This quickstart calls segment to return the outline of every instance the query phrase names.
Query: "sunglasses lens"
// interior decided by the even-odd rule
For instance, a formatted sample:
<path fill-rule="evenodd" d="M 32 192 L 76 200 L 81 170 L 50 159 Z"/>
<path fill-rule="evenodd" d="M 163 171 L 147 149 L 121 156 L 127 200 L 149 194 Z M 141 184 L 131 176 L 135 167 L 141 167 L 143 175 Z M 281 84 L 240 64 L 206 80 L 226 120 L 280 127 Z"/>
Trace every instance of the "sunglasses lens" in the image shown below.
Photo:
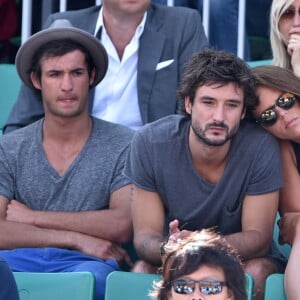
<path fill-rule="evenodd" d="M 256 119 L 257 123 L 258 123 L 263 126 L 271 126 L 277 122 L 278 116 L 275 110 L 275 106 L 279 107 L 279 108 L 287 110 L 291 108 L 295 104 L 297 100 L 295 95 L 290 93 L 285 93 L 279 97 L 276 101 L 275 105 L 273 107 L 266 110 Z"/>
<path fill-rule="evenodd" d="M 211 286 L 200 286 L 200 290 L 202 294 L 207 295 L 214 295 L 218 294 L 222 292 L 222 286 L 220 285 L 215 285 Z"/>
<path fill-rule="evenodd" d="M 176 293 L 181 294 L 189 294 L 193 293 L 193 292 L 195 288 L 195 284 L 196 283 L 183 280 L 178 280 L 173 283 L 173 288 Z"/>
<path fill-rule="evenodd" d="M 276 109 L 269 109 L 265 111 L 264 111 L 257 120 L 260 125 L 266 126 L 270 126 L 274 124 L 277 120 L 277 114 L 275 110 Z"/>
<path fill-rule="evenodd" d="M 173 287 L 174 291 L 178 294 L 192 294 L 195 290 L 195 285 L 197 281 L 199 284 L 200 292 L 204 295 L 214 295 L 218 294 L 222 292 L 223 285 L 226 285 L 226 283 L 217 281 L 210 282 L 206 281 L 202 281 L 184 280 L 177 280 L 173 282 Z"/>
<path fill-rule="evenodd" d="M 288 109 L 290 108 L 294 105 L 296 101 L 296 97 L 294 95 L 290 94 L 284 94 L 276 101 L 276 105 L 281 108 L 284 109 Z"/>

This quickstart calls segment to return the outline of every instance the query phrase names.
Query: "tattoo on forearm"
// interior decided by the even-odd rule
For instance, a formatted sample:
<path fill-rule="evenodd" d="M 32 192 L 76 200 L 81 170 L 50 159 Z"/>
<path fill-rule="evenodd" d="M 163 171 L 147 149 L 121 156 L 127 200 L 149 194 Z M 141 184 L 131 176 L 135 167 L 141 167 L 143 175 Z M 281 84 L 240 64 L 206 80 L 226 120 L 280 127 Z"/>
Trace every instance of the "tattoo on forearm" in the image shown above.
<path fill-rule="evenodd" d="M 133 200 L 133 196 L 134 192 L 133 193 L 134 189 L 134 185 L 132 183 L 130 190 L 130 196 L 131 202 Z"/>

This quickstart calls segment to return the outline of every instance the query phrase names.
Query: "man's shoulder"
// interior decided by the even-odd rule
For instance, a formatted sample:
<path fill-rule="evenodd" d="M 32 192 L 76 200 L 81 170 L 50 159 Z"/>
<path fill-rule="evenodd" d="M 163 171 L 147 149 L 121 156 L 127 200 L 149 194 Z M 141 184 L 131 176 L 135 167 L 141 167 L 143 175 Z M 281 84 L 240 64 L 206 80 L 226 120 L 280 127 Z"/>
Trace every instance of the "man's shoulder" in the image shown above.
<path fill-rule="evenodd" d="M 181 7 L 177 6 L 171 7 L 166 5 L 162 5 L 151 3 L 147 11 L 150 20 L 159 20 L 163 23 L 165 24 L 170 22 L 173 23 L 184 21 L 186 22 L 188 19 L 186 18 L 199 19 L 200 21 L 200 15 L 198 11 L 194 9 L 185 7 Z"/>
<path fill-rule="evenodd" d="M 136 132 L 128 127 L 118 124 L 107 121 L 93 117 L 94 127 L 94 131 L 96 135 L 100 135 L 102 138 L 109 139 L 114 138 L 118 138 L 125 141 L 129 141 L 132 137 L 134 134 Z"/>
<path fill-rule="evenodd" d="M 199 12 L 195 9 L 190 8 L 186 7 L 178 6 L 169 6 L 152 3 L 149 5 L 148 12 L 148 13 L 153 14 L 162 14 L 166 16 L 166 17 L 170 16 L 171 17 L 175 16 L 179 16 L 180 18 L 185 17 L 188 15 L 195 15 L 193 14 L 199 15 Z"/>
<path fill-rule="evenodd" d="M 41 126 L 42 120 L 42 119 L 39 120 L 26 126 L 15 130 L 3 135 L 0 139 L 1 144 L 3 142 L 4 142 L 8 143 L 12 141 L 19 142 L 23 142 L 27 140 L 30 141 L 36 134 L 36 130 Z"/>
<path fill-rule="evenodd" d="M 69 18 L 70 17 L 77 17 L 81 15 L 85 15 L 87 16 L 91 14 L 97 13 L 98 14 L 101 6 L 96 6 L 96 5 L 91 7 L 75 10 L 71 10 L 63 12 L 58 12 L 51 14 L 52 17 L 56 19 L 60 19 L 65 17 Z"/>
<path fill-rule="evenodd" d="M 151 140 L 153 143 L 161 141 L 166 142 L 171 140 L 177 138 L 182 135 L 188 125 L 189 121 L 183 116 L 179 115 L 169 115 L 151 123 L 145 125 L 138 131 L 138 135 L 143 136 L 147 139 Z"/>
<path fill-rule="evenodd" d="M 278 146 L 278 142 L 276 138 L 269 133 L 254 122 L 245 120 L 241 124 L 235 139 L 235 145 L 239 145 L 239 147 L 243 147 L 249 151 L 264 151 L 269 148 L 273 148 Z"/>
<path fill-rule="evenodd" d="M 239 131 L 239 135 L 240 135 L 246 139 L 249 140 L 255 139 L 253 138 L 270 139 L 275 140 L 275 138 L 269 133 L 260 126 L 252 121 L 250 120 L 245 120 L 241 122 L 241 123 Z"/>
<path fill-rule="evenodd" d="M 49 27 L 52 22 L 57 19 L 67 19 L 71 22 L 73 26 L 89 31 L 94 30 L 99 13 L 101 6 L 92 6 L 87 8 L 76 10 L 72 10 L 63 12 L 59 12 L 51 14 L 44 25 L 45 28 Z"/>
<path fill-rule="evenodd" d="M 16 156 L 22 155 L 32 148 L 33 144 L 35 144 L 38 139 L 38 134 L 40 133 L 42 120 L 39 120 L 35 122 L 22 128 L 17 129 L 13 131 L 3 135 L 0 139 L 0 147 L 4 153 L 10 153 L 10 155 L 18 155 Z"/>

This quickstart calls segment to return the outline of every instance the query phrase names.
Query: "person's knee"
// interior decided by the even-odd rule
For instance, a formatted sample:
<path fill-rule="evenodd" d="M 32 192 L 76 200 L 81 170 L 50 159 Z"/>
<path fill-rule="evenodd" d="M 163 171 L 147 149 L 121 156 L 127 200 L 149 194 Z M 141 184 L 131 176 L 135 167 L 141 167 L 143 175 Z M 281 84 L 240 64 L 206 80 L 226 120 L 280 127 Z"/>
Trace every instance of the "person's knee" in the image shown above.
<path fill-rule="evenodd" d="M 253 277 L 254 281 L 254 299 L 256 300 L 260 300 L 264 298 L 264 294 L 265 284 L 266 279 L 269 275 L 278 272 L 277 267 L 275 263 L 271 260 L 266 258 L 259 258 L 257 259 L 253 259 L 249 260 L 244 263 L 244 271 L 251 275 Z"/>
<path fill-rule="evenodd" d="M 278 272 L 276 264 L 271 260 L 266 258 L 256 258 L 258 259 L 253 259 L 249 260 L 244 263 L 244 268 L 245 272 L 249 273 L 254 279 L 261 281 L 263 281 L 271 274 Z"/>

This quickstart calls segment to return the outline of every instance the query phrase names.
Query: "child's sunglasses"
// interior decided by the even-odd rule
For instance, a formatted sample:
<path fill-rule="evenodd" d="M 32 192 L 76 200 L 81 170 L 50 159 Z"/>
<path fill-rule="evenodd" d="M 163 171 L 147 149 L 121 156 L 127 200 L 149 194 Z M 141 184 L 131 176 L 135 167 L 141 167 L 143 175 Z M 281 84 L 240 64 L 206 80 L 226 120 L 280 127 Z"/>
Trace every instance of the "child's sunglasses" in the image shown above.
<path fill-rule="evenodd" d="M 198 283 L 200 292 L 204 295 L 215 295 L 221 293 L 222 291 L 223 286 L 225 286 L 228 284 L 224 281 L 208 280 L 198 280 L 200 281 L 190 280 L 180 279 L 172 282 L 172 286 L 175 293 L 182 294 L 192 294 L 195 290 L 196 283 Z"/>

